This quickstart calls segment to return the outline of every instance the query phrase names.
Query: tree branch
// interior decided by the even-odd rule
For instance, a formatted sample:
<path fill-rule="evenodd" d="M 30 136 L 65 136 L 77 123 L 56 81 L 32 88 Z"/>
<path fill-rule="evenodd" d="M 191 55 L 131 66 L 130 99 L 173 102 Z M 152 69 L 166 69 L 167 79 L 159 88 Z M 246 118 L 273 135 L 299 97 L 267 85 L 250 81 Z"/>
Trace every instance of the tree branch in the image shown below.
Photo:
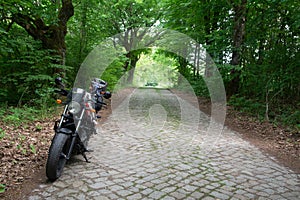
<path fill-rule="evenodd" d="M 39 38 L 38 29 L 40 27 L 35 27 L 34 24 L 35 24 L 33 19 L 26 15 L 19 13 L 18 13 L 13 16 L 13 21 L 15 22 L 26 30 L 30 36 L 31 35 L 34 39 L 38 39 Z"/>
<path fill-rule="evenodd" d="M 65 26 L 66 26 L 66 25 L 68 21 L 74 14 L 74 7 L 72 3 L 72 0 L 62 0 L 62 6 L 59 12 L 59 15 L 58 16 L 60 25 Z"/>

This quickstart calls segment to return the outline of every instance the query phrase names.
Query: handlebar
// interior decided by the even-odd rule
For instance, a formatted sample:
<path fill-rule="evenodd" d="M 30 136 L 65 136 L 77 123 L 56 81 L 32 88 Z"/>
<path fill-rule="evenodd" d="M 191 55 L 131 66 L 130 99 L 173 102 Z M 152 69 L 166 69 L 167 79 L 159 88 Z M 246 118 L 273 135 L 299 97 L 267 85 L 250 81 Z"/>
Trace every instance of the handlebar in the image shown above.
<path fill-rule="evenodd" d="M 60 94 L 64 96 L 66 96 L 70 93 L 64 89 L 58 89 L 60 90 L 56 89 L 55 88 L 54 92 Z"/>

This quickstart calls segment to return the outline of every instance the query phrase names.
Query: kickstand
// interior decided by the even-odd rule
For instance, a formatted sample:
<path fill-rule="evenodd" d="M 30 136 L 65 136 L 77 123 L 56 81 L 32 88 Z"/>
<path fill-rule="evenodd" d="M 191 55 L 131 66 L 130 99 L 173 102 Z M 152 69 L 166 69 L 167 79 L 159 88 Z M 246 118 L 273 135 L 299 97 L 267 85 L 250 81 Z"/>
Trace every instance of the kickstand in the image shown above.
<path fill-rule="evenodd" d="M 90 161 L 88 160 L 86 155 L 85 152 L 82 152 L 82 155 L 87 163 L 90 163 Z"/>

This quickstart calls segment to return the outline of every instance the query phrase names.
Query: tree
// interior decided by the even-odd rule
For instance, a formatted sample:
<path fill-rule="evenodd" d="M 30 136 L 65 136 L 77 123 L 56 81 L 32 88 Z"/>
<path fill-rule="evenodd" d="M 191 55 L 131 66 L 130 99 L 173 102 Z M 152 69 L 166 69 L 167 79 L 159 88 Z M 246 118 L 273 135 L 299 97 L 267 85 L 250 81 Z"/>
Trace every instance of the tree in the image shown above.
<path fill-rule="evenodd" d="M 6 13 L 2 16 L 2 20 L 4 20 L 8 23 L 7 30 L 8 32 L 13 23 L 15 23 L 24 28 L 28 34 L 32 36 L 36 40 L 41 41 L 43 48 L 53 50 L 53 54 L 59 56 L 59 60 L 58 64 L 65 65 L 65 56 L 66 50 L 65 37 L 67 33 L 67 23 L 70 18 L 74 15 L 74 8 L 71 0 L 64 0 L 51 2 L 47 1 L 33 1 L 35 2 L 29 1 L 9 1 L 2 4 L 2 8 L 5 8 L 4 13 Z M 52 18 L 53 13 L 55 13 L 55 18 Z"/>
<path fill-rule="evenodd" d="M 71 0 L 64 0 L 55 2 L 46 0 L 34 1 L 25 0 L 23 1 L 10 0 L 0 3 L 0 31 L 1 39 L 0 43 L 2 48 L 0 52 L 0 62 L 1 66 L 0 73 L 2 78 L 0 81 L 1 86 L 0 93 L 1 102 L 7 102 L 14 105 L 22 105 L 26 103 L 31 103 L 35 102 L 38 104 L 49 99 L 49 95 L 52 91 L 50 86 L 54 74 L 64 72 L 69 67 L 63 66 L 66 51 L 65 36 L 67 33 L 67 22 L 73 14 L 73 6 Z"/>
<path fill-rule="evenodd" d="M 164 21 L 163 25 L 167 28 L 174 29 L 186 34 L 195 40 L 205 48 L 207 52 L 214 60 L 218 64 L 222 64 L 228 55 L 231 39 L 227 36 L 231 34 L 230 30 L 231 22 L 229 14 L 231 9 L 229 5 L 226 1 L 206 0 L 197 1 L 193 0 L 165 0 L 163 5 L 169 9 L 165 9 L 163 20 Z M 199 67 L 196 61 L 193 69 L 194 79 L 199 75 Z M 208 76 L 212 73 L 208 66 L 205 73 Z M 195 47 L 196 52 L 192 52 L 196 55 L 198 53 Z"/>
<path fill-rule="evenodd" d="M 101 31 L 105 32 L 108 36 L 112 36 L 117 34 L 124 33 L 120 39 L 127 53 L 125 54 L 126 60 L 124 64 L 124 69 L 128 72 L 127 83 L 131 84 L 133 80 L 134 73 L 136 65 L 140 57 L 140 53 L 148 51 L 145 49 L 134 50 L 134 43 L 138 40 L 142 40 L 146 33 L 139 28 L 149 27 L 153 26 L 158 20 L 160 16 L 160 10 L 159 12 L 158 2 L 155 0 L 147 0 L 143 1 L 131 0 L 130 1 L 126 0 L 116 0 L 104 2 L 101 6 L 101 10 L 105 11 L 110 9 L 110 12 L 100 15 L 99 21 L 104 22 L 101 27 Z"/>
<path fill-rule="evenodd" d="M 242 46 L 244 42 L 245 36 L 246 17 L 247 5 L 247 0 L 241 0 L 243 1 L 235 2 L 231 2 L 231 3 L 233 7 L 234 16 L 233 21 L 234 19 L 233 26 L 233 31 L 232 46 L 233 50 L 232 51 L 232 55 L 230 63 L 233 67 L 231 71 L 232 80 L 229 83 L 227 89 L 227 95 L 230 96 L 237 93 L 238 89 L 239 89 L 240 75 L 239 68 L 241 65 L 241 58 Z"/>

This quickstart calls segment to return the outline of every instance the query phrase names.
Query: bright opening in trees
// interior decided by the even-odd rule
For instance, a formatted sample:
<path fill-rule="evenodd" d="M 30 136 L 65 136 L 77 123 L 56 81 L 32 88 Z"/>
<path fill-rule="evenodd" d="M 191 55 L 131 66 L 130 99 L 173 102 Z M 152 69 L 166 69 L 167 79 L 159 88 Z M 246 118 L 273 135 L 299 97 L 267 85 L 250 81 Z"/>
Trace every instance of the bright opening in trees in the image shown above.
<path fill-rule="evenodd" d="M 149 54 L 142 54 L 139 61 L 138 62 L 135 70 L 133 82 L 133 85 L 139 87 L 145 87 L 143 86 L 149 87 L 168 88 L 172 87 L 176 84 L 177 76 L 178 78 L 178 73 L 176 67 L 176 63 L 174 59 L 166 57 L 166 56 L 158 54 L 156 54 L 154 50 Z"/>

